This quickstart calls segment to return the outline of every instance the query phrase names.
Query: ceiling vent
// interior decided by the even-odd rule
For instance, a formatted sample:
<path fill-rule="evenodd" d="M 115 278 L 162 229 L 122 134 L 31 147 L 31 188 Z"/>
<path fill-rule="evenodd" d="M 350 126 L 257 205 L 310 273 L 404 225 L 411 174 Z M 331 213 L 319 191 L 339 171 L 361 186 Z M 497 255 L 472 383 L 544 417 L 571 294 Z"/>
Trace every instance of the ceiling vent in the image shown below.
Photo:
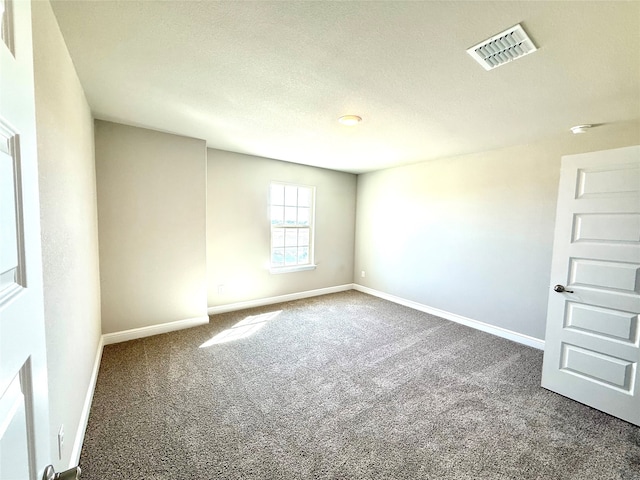
<path fill-rule="evenodd" d="M 538 50 L 519 23 L 518 24 L 468 49 L 467 52 L 479 63 L 487 70 L 491 70 L 499 66 Z"/>

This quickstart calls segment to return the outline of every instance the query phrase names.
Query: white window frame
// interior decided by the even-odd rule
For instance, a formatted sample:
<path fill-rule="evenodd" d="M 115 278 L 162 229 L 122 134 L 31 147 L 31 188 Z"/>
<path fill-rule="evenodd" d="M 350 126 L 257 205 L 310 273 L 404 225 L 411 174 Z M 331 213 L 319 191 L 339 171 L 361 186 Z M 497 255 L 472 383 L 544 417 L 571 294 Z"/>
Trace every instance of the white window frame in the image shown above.
<path fill-rule="evenodd" d="M 278 181 L 270 181 L 269 186 L 268 217 L 270 229 L 269 269 L 271 274 L 289 273 L 316 269 L 314 252 L 315 248 L 315 198 L 316 194 L 314 186 Z M 285 250 L 287 247 L 274 244 L 277 230 L 284 230 L 282 238 L 286 238 L 286 231 L 308 229 L 309 233 L 308 238 L 308 245 L 299 245 L 300 233 L 296 237 L 296 247 L 290 246 L 288 248 L 296 248 L 296 262 L 299 262 L 299 248 L 308 247 L 308 261 L 304 263 L 286 263 L 286 254 Z M 310 190 L 310 205 L 307 207 L 300 205 L 300 199 L 297 191 L 295 205 L 283 198 L 282 202 L 274 203 L 272 196 L 272 186 L 275 185 L 286 187 L 304 188 Z M 290 208 L 296 208 L 296 219 L 294 224 L 286 223 L 284 214 L 283 212 L 282 223 L 274 223 L 274 216 L 271 212 L 280 207 L 284 210 Z M 309 208 L 309 212 L 308 224 L 298 224 L 298 211 L 303 208 Z M 283 253 L 283 263 L 273 263 L 273 255 L 275 249 L 282 249 Z"/>

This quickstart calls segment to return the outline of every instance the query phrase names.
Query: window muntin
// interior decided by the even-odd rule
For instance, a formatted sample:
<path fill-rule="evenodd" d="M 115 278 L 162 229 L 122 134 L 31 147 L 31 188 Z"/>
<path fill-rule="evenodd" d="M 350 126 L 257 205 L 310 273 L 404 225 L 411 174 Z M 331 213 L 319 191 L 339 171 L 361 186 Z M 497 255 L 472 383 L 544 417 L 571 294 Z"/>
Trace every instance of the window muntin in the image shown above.
<path fill-rule="evenodd" d="M 272 269 L 284 269 L 308 266 L 313 266 L 313 211 L 314 187 L 273 182 L 270 186 L 270 204 L 269 208 L 271 229 L 271 258 L 270 263 Z"/>

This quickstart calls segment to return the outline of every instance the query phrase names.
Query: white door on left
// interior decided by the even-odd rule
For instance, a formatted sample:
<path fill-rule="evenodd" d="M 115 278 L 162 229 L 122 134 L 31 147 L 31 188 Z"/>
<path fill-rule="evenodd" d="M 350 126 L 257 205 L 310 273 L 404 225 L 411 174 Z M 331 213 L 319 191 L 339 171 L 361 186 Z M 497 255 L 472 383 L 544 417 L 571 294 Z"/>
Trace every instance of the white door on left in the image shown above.
<path fill-rule="evenodd" d="M 0 480 L 40 480 L 46 465 L 50 463 L 48 409 L 48 392 L 44 328 L 38 184 L 38 168 L 36 142 L 31 21 L 31 3 L 26 0 L 0 0 L 1 25 L 0 56 Z"/>

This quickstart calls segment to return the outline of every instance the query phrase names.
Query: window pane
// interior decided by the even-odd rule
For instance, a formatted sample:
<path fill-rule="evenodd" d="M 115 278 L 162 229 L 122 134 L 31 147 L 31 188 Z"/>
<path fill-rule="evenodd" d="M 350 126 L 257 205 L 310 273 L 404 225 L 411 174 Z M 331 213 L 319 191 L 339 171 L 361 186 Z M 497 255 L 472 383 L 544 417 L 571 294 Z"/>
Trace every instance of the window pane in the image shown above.
<path fill-rule="evenodd" d="M 305 264 L 309 263 L 309 248 L 307 247 L 300 247 L 298 250 L 298 263 L 301 264 Z"/>
<path fill-rule="evenodd" d="M 272 265 L 280 266 L 284 265 L 284 249 L 282 248 L 276 248 L 272 250 L 271 261 Z"/>
<path fill-rule="evenodd" d="M 285 186 L 285 205 L 290 206 L 296 206 L 297 204 L 297 193 L 298 187 L 292 186 Z"/>
<path fill-rule="evenodd" d="M 295 225 L 296 223 L 296 210 L 298 210 L 294 207 L 285 207 L 285 224 L 288 225 Z"/>
<path fill-rule="evenodd" d="M 285 238 L 285 246 L 289 247 L 293 247 L 297 246 L 297 229 L 286 229 Z"/>
<path fill-rule="evenodd" d="M 298 206 L 309 207 L 311 206 L 311 189 L 309 188 L 303 187 L 299 187 L 298 190 Z"/>
<path fill-rule="evenodd" d="M 285 265 L 293 265 L 297 264 L 297 248 L 293 247 L 295 248 L 286 248 L 285 251 Z"/>
<path fill-rule="evenodd" d="M 273 205 L 284 205 L 284 185 L 272 184 L 271 185 L 270 203 Z"/>
<path fill-rule="evenodd" d="M 298 229 L 298 245 L 301 246 L 308 246 L 309 244 L 309 229 L 305 228 L 301 228 L 303 229 Z"/>
<path fill-rule="evenodd" d="M 309 223 L 310 209 L 308 208 L 298 208 L 298 217 L 297 221 L 299 225 L 308 225 Z"/>
<path fill-rule="evenodd" d="M 298 263 L 302 264 L 309 263 L 309 247 L 300 247 L 298 250 Z"/>
<path fill-rule="evenodd" d="M 283 224 L 284 220 L 284 207 L 278 206 L 271 206 L 271 224 L 274 225 L 279 225 Z"/>
<path fill-rule="evenodd" d="M 283 247 L 284 245 L 285 229 L 279 228 L 272 230 L 272 247 Z"/>

